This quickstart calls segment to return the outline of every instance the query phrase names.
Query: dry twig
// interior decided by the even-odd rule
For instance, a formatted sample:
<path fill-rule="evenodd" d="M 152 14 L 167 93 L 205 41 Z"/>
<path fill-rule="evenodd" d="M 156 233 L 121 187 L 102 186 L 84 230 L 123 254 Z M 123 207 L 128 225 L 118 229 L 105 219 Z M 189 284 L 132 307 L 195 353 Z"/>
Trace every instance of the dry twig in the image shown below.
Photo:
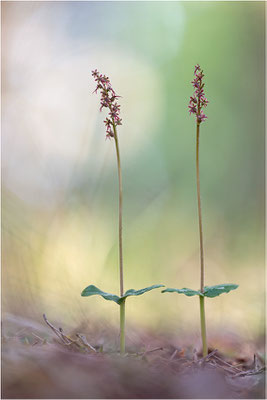
<path fill-rule="evenodd" d="M 172 354 L 169 360 L 170 361 L 172 361 L 175 357 L 178 351 L 178 349 L 176 349 Z"/>
<path fill-rule="evenodd" d="M 95 352 L 97 352 L 95 348 L 89 343 L 88 342 L 85 336 L 81 334 L 79 334 L 77 333 L 76 335 L 80 340 L 85 347 L 90 349 L 91 350 Z"/>
<path fill-rule="evenodd" d="M 138 353 L 136 354 L 141 356 L 144 357 L 147 355 L 147 354 L 161 350 L 163 350 L 163 348 L 161 347 L 156 348 L 151 350 L 145 350 L 144 352 Z"/>
<path fill-rule="evenodd" d="M 55 328 L 47 319 L 46 315 L 44 313 L 43 316 L 44 320 L 46 323 L 58 337 L 63 343 L 64 344 L 68 344 L 70 343 L 68 339 L 67 341 L 63 336 L 59 329 Z"/>
<path fill-rule="evenodd" d="M 242 377 L 246 376 L 255 375 L 259 374 L 265 371 L 265 367 L 263 367 L 257 370 L 241 371 L 243 372 L 238 373 L 233 376 L 234 378 L 238 377 Z"/>
<path fill-rule="evenodd" d="M 241 370 L 235 366 L 234 366 L 231 364 L 227 362 L 219 357 L 215 355 L 213 355 L 213 359 L 214 357 L 216 361 L 217 360 L 224 364 L 226 366 L 236 370 L 236 371 L 241 372 L 243 371 Z"/>
<path fill-rule="evenodd" d="M 88 351 L 88 350 L 96 352 L 96 349 L 88 343 L 85 336 L 80 334 L 76 334 L 76 335 L 81 342 L 83 344 L 80 344 L 78 340 L 75 340 L 68 336 L 64 333 L 62 328 L 60 326 L 58 329 L 49 322 L 45 314 L 43 314 L 43 316 L 44 320 L 65 346 L 69 346 L 74 345 L 80 349 L 82 349 Z"/>

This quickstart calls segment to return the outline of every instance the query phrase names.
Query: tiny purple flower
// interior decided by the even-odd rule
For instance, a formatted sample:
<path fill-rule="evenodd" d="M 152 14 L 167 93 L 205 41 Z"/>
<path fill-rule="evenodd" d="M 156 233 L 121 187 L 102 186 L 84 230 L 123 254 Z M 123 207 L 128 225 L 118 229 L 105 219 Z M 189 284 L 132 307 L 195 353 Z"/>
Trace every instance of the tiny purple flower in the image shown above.
<path fill-rule="evenodd" d="M 201 69 L 199 64 L 198 64 L 195 66 L 194 75 L 196 75 L 196 72 Z"/>
<path fill-rule="evenodd" d="M 199 124 L 207 119 L 207 116 L 203 113 L 202 108 L 207 106 L 209 102 L 205 96 L 204 91 L 203 89 L 205 84 L 202 82 L 204 76 L 203 71 L 199 65 L 198 63 L 195 67 L 194 72 L 195 77 L 191 83 L 192 83 L 193 87 L 195 90 L 193 94 L 194 95 L 190 97 L 189 106 L 189 111 L 190 115 L 195 113 L 197 123 Z"/>
<path fill-rule="evenodd" d="M 99 90 L 101 91 L 100 108 L 100 112 L 104 108 L 108 108 L 110 112 L 109 112 L 108 116 L 104 122 L 106 129 L 106 137 L 109 138 L 114 137 L 114 131 L 117 125 L 122 125 L 122 119 L 119 118 L 120 110 L 120 106 L 115 100 L 121 96 L 117 96 L 111 85 L 109 78 L 106 76 L 101 74 L 96 70 L 92 71 L 92 75 L 97 83 L 96 88 L 94 92 L 95 94 Z"/>

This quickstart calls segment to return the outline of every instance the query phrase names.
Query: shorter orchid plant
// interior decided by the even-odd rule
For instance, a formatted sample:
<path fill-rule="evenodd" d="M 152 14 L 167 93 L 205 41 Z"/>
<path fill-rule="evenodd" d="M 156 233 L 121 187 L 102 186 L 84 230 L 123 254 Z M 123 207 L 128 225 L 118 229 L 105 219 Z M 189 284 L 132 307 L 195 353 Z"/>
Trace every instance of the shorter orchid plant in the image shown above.
<path fill-rule="evenodd" d="M 208 102 L 204 94 L 203 71 L 197 63 L 194 72 L 194 78 L 192 83 L 195 90 L 189 101 L 189 113 L 196 115 L 196 165 L 197 187 L 198 213 L 200 244 L 200 290 L 194 290 L 186 288 L 179 289 L 171 288 L 167 288 L 161 293 L 172 292 L 183 294 L 190 297 L 195 295 L 199 296 L 200 304 L 200 315 L 201 331 L 203 350 L 203 358 L 208 354 L 208 350 L 206 334 L 205 309 L 204 300 L 206 296 L 211 298 L 216 297 L 223 293 L 227 293 L 237 288 L 239 286 L 235 284 L 223 284 L 212 286 L 204 286 L 204 252 L 203 241 L 202 218 L 201 209 L 200 188 L 199 165 L 199 146 L 200 124 L 207 119 L 207 117 L 202 110 L 207 106 Z"/>
<path fill-rule="evenodd" d="M 113 301 L 120 306 L 120 353 L 125 354 L 125 302 L 128 297 L 141 295 L 156 288 L 163 287 L 165 286 L 161 284 L 154 285 L 138 290 L 130 289 L 124 292 L 123 265 L 122 227 L 122 198 L 123 200 L 121 165 L 119 146 L 117 131 L 117 126 L 122 125 L 122 121 L 120 117 L 120 106 L 117 102 L 117 100 L 120 96 L 116 95 L 107 76 L 100 74 L 96 69 L 91 73 L 97 84 L 96 88 L 94 92 L 97 93 L 99 89 L 101 94 L 100 107 L 100 112 L 104 107 L 109 110 L 108 116 L 104 121 L 106 128 L 106 137 L 110 139 L 114 139 L 115 143 L 117 159 L 119 186 L 119 260 L 120 282 L 120 296 L 113 294 L 107 293 L 92 285 L 88 286 L 82 291 L 81 295 L 86 297 L 95 295 L 99 295 L 106 300 Z"/>

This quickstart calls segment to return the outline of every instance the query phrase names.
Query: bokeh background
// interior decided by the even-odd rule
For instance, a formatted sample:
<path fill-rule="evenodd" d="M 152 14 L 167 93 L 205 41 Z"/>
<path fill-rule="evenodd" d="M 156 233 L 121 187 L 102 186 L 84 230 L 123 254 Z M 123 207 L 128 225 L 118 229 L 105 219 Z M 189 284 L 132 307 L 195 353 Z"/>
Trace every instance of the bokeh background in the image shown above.
<path fill-rule="evenodd" d="M 239 290 L 206 301 L 208 332 L 232 333 L 248 342 L 253 342 L 263 335 L 265 322 L 264 217 L 264 2 L 2 2 L 2 319 L 30 318 L 41 323 L 43 312 L 55 323 L 74 328 L 82 323 L 92 328 L 95 324 L 103 330 L 118 326 L 119 312 L 117 305 L 97 297 L 83 298 L 79 294 L 91 283 L 108 292 L 119 293 L 118 252 L 118 185 L 114 141 L 105 140 L 104 118 L 107 114 L 99 112 L 99 96 L 94 95 L 95 84 L 90 72 L 94 68 L 109 76 L 116 91 L 120 96 L 123 124 L 119 130 L 123 175 L 124 199 L 124 231 L 125 289 L 140 288 L 159 283 L 172 287 L 199 288 L 199 247 L 195 168 L 195 123 L 187 108 L 195 64 L 199 62 L 205 74 L 208 120 L 201 125 L 201 187 L 204 229 L 206 284 L 239 283 Z M 183 337 L 189 333 L 199 340 L 199 314 L 198 299 L 174 294 L 161 295 L 157 290 L 141 297 L 129 299 L 127 303 L 128 341 L 134 329 L 152 330 L 159 335 L 168 333 Z"/>

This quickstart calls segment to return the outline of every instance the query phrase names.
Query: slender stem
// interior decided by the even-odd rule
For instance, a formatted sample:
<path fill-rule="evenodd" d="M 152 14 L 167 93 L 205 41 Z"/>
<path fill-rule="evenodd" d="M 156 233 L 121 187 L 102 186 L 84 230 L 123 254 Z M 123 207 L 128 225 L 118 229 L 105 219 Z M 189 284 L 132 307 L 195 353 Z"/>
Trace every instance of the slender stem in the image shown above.
<path fill-rule="evenodd" d="M 197 188 L 198 208 L 199 228 L 200 242 L 200 262 L 201 266 L 200 283 L 200 289 L 202 293 L 204 290 L 204 256 L 203 241 L 202 220 L 201 206 L 200 191 L 200 187 L 199 166 L 199 141 L 200 123 L 197 123 L 197 129 L 196 150 L 196 164 L 197 184 Z"/>
<path fill-rule="evenodd" d="M 206 331 L 205 312 L 205 307 L 204 300 L 205 300 L 204 296 L 199 296 L 200 302 L 200 315 L 201 327 L 201 331 L 203 350 L 203 357 L 207 356 L 208 352 L 207 345 Z"/>
<path fill-rule="evenodd" d="M 127 299 L 124 299 L 122 303 L 120 305 L 120 353 L 122 356 L 125 352 L 125 300 Z"/>
<path fill-rule="evenodd" d="M 117 160 L 118 169 L 119 187 L 119 254 L 120 276 L 120 296 L 123 296 L 124 292 L 123 279 L 123 258 L 122 237 L 122 179 L 121 168 L 120 155 L 119 146 L 116 128 L 115 124 L 113 124 L 114 132 L 114 136 L 116 148 Z"/>
<path fill-rule="evenodd" d="M 118 139 L 116 127 L 115 123 L 113 122 L 114 137 L 115 141 L 117 158 L 118 173 L 119 183 L 119 260 L 120 282 L 120 296 L 123 296 L 124 292 L 123 277 L 123 259 L 122 236 L 122 200 L 123 196 L 122 187 L 122 179 L 121 168 L 120 155 Z M 120 353 L 123 354 L 125 353 L 125 298 L 120 305 Z"/>
<path fill-rule="evenodd" d="M 198 210 L 199 225 L 200 247 L 200 290 L 203 294 L 204 290 L 204 254 L 203 241 L 202 218 L 201 208 L 200 189 L 199 163 L 199 140 L 200 126 L 200 122 L 197 122 L 196 139 L 196 164 L 197 186 Z M 207 346 L 206 331 L 205 312 L 204 297 L 199 295 L 200 301 L 200 312 L 201 332 L 203 348 L 203 357 L 207 356 Z"/>

